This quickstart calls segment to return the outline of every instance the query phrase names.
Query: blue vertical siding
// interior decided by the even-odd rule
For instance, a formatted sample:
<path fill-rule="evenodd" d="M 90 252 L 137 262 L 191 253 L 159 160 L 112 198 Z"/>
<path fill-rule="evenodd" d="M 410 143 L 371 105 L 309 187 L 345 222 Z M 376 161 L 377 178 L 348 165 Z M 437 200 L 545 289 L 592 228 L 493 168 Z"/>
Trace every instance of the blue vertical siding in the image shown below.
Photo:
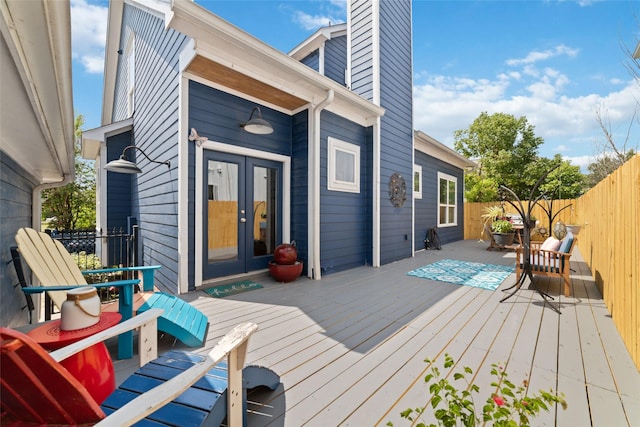
<path fill-rule="evenodd" d="M 11 261 L 10 246 L 16 246 L 15 235 L 19 227 L 32 227 L 32 194 L 37 183 L 34 178 L 11 158 L 0 150 L 0 284 L 0 324 L 7 327 L 19 326 L 28 323 L 28 312 L 21 309 L 25 302 L 25 297 L 19 287 L 13 287 L 18 281 L 13 264 L 8 261 Z M 23 263 L 25 274 L 28 274 L 27 266 Z M 19 141 L 13 141 L 9 143 L 19 143 Z"/>
<path fill-rule="evenodd" d="M 150 158 L 162 161 L 169 160 L 172 164 L 171 171 L 165 166 L 151 163 L 139 154 L 137 158 L 143 173 L 133 178 L 136 191 L 132 193 L 132 215 L 137 217 L 140 228 L 140 244 L 144 264 L 160 264 L 164 266 L 156 274 L 156 284 L 162 291 L 178 293 L 177 276 L 178 272 L 177 205 L 178 175 L 177 171 L 179 88 L 179 55 L 189 38 L 173 30 L 165 30 L 162 20 L 140 9 L 124 4 L 123 25 L 120 46 L 124 51 L 130 38 L 135 33 L 135 83 L 134 144 L 146 152 Z M 113 122 L 127 118 L 127 67 L 125 55 L 120 55 L 114 98 Z"/>
<path fill-rule="evenodd" d="M 325 42 L 325 57 L 324 74 L 331 79 L 344 86 L 345 86 L 345 74 L 347 66 L 347 36 L 341 36 L 339 37 L 335 37 Z"/>
<path fill-rule="evenodd" d="M 380 2 L 380 104 L 386 111 L 381 120 L 381 172 L 381 263 L 384 264 L 408 257 L 412 255 L 411 241 L 412 231 L 412 206 L 413 200 L 411 188 L 413 170 L 412 75 L 411 32 L 411 0 Z M 407 182 L 407 199 L 403 207 L 394 207 L 389 200 L 388 183 L 393 173 L 399 173 Z"/>
<path fill-rule="evenodd" d="M 127 217 L 132 214 L 132 186 L 135 175 L 116 173 L 107 171 L 107 179 L 109 191 L 107 191 L 107 205 L 108 213 L 106 226 L 109 231 L 115 228 L 126 230 L 127 224 Z M 132 130 L 127 132 L 109 137 L 106 142 L 107 152 L 106 162 L 119 159 L 122 152 L 125 147 L 131 144 L 132 140 Z M 128 159 L 132 161 L 137 161 L 140 156 L 136 156 L 134 150 L 129 150 L 126 154 Z"/>
<path fill-rule="evenodd" d="M 316 71 L 319 72 L 319 51 L 315 50 L 300 61 L 302 63 L 306 65 Z"/>
<path fill-rule="evenodd" d="M 415 199 L 415 250 L 424 249 L 424 239 L 427 229 L 437 226 L 438 202 L 438 172 L 446 173 L 457 178 L 457 226 L 451 227 L 438 228 L 438 235 L 442 244 L 464 239 L 464 172 L 460 169 L 434 157 L 416 150 L 415 155 L 415 162 L 422 167 L 422 199 Z"/>
<path fill-rule="evenodd" d="M 327 111 L 322 111 L 321 116 L 321 149 L 320 236 L 321 240 L 320 245 L 321 268 L 323 274 L 344 270 L 358 266 L 366 265 L 371 263 L 371 166 L 369 162 L 371 145 L 370 135 L 365 128 Z M 360 147 L 361 162 L 360 179 L 360 193 L 355 193 L 332 191 L 327 190 L 327 154 L 328 140 L 330 136 Z"/>
<path fill-rule="evenodd" d="M 304 262 L 305 275 L 308 264 L 308 189 L 308 111 L 306 110 L 294 115 L 292 122 L 292 153 L 291 176 L 291 239 L 296 241 L 298 252 L 298 258 Z"/>

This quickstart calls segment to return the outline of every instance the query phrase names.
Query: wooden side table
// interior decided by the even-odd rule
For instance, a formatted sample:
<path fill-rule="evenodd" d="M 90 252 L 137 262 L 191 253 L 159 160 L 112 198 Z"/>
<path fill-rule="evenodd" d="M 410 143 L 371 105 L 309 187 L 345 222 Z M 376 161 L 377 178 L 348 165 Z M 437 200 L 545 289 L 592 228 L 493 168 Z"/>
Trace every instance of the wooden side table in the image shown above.
<path fill-rule="evenodd" d="M 104 342 L 100 342 L 60 362 L 72 375 L 82 383 L 98 404 L 102 403 L 115 389 L 115 373 L 110 354 Z M 119 323 L 122 317 L 119 313 L 105 312 L 101 314 L 99 322 L 89 327 L 75 330 L 64 331 L 60 329 L 60 319 L 46 323 L 28 332 L 29 336 L 49 351 L 55 350 L 107 329 Z"/>

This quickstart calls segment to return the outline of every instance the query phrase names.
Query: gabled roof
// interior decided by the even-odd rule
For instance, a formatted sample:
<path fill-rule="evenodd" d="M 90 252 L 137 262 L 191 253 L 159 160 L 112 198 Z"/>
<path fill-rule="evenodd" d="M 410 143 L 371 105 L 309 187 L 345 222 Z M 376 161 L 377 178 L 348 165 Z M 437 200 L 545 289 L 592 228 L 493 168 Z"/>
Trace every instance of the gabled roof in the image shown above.
<path fill-rule="evenodd" d="M 299 61 L 303 59 L 311 53 L 321 47 L 324 42 L 336 37 L 346 36 L 347 32 L 347 23 L 342 23 L 321 28 L 289 52 L 289 56 L 290 56 Z"/>
<path fill-rule="evenodd" d="M 470 160 L 428 135 L 418 130 L 414 130 L 414 145 L 415 149 L 424 153 L 432 156 L 462 169 L 472 168 L 476 166 L 476 163 Z"/>
<path fill-rule="evenodd" d="M 329 90 L 334 91 L 334 100 L 326 109 L 363 125 L 371 125 L 385 110 L 368 101 L 334 81 L 320 74 L 293 58 L 245 32 L 190 0 L 174 0 L 169 9 L 164 2 L 149 0 L 144 1 L 126 0 L 131 4 L 148 7 L 155 5 L 155 13 L 165 13 L 165 26 L 176 30 L 192 38 L 191 48 L 195 51 L 186 64 L 182 64 L 187 72 L 228 89 L 235 94 L 259 101 L 283 112 L 294 113 L 305 108 L 310 104 L 317 104 L 326 98 Z M 110 2 L 103 112 L 103 125 L 109 123 L 113 101 L 118 44 L 120 36 L 123 2 Z"/>
<path fill-rule="evenodd" d="M 71 30 L 69 1 L 1 1 L 0 6 L 0 30 L 2 37 L 0 48 L 0 81 L 2 97 L 2 110 L 0 116 L 0 146 L 4 152 L 34 176 L 39 183 L 51 183 L 73 178 L 75 173 L 74 136 L 74 119 L 71 72 Z"/>

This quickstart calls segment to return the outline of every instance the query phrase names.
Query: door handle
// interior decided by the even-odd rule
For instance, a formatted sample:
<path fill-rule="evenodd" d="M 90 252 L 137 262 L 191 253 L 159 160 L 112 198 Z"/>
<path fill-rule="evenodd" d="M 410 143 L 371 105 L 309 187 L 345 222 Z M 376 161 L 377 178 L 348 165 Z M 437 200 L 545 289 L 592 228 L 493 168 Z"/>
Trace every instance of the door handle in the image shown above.
<path fill-rule="evenodd" d="M 246 218 L 242 217 L 241 219 L 240 217 L 240 222 L 242 223 L 246 223 Z"/>

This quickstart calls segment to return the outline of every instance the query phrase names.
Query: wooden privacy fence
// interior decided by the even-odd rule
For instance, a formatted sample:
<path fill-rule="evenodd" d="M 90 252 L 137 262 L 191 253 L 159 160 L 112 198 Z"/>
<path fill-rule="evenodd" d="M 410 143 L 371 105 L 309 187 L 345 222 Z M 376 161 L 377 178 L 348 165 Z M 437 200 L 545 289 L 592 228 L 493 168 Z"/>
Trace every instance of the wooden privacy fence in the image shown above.
<path fill-rule="evenodd" d="M 638 224 L 640 220 L 640 153 L 636 155 L 613 173 L 578 199 L 570 200 L 554 200 L 553 205 L 553 213 L 557 212 L 565 206 L 572 204 L 569 208 L 563 210 L 553 222 L 561 221 L 566 224 L 582 225 L 577 245 L 594 278 L 617 328 L 635 364 L 636 368 L 640 369 L 640 234 Z M 486 206 L 493 206 L 500 203 L 465 203 L 464 208 L 465 221 L 464 232 L 465 239 L 480 239 L 482 230 L 482 215 Z M 535 206 L 532 213 L 541 223 L 542 227 L 549 227 L 548 220 L 542 208 Z M 510 205 L 505 204 L 506 212 L 516 213 Z"/>
<path fill-rule="evenodd" d="M 501 202 L 485 202 L 481 203 L 464 203 L 464 239 L 478 239 L 482 238 L 486 240 L 487 236 L 482 236 L 483 222 L 482 216 L 486 207 L 501 205 Z M 578 220 L 576 212 L 576 200 L 574 199 L 548 201 L 552 203 L 551 208 L 553 214 L 560 212 L 553 221 L 553 224 L 560 221 L 566 224 L 577 224 Z M 545 227 L 549 232 L 552 228 L 552 224 L 549 224 L 549 218 L 542 206 L 550 209 L 545 201 L 540 201 L 541 206 L 535 205 L 532 211 L 532 216 L 540 221 L 540 227 Z M 517 212 L 508 202 L 502 203 L 505 213 L 517 214 Z M 523 202 L 524 209 L 528 211 L 528 201 Z M 532 238 L 539 237 L 532 233 Z"/>

